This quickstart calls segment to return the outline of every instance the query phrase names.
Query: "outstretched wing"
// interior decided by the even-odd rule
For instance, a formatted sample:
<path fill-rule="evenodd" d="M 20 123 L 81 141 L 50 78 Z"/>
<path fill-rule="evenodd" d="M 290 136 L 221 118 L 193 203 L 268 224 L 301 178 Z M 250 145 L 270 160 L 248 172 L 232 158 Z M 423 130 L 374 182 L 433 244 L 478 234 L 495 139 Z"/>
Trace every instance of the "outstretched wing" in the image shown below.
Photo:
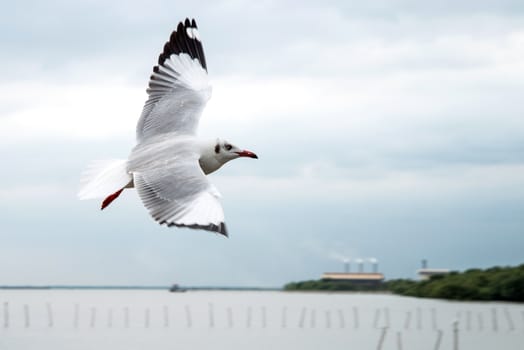
<path fill-rule="evenodd" d="M 208 79 L 206 62 L 197 26 L 195 20 L 186 19 L 184 23 L 179 23 L 177 28 L 171 35 L 158 59 L 158 65 L 153 68 L 147 91 L 149 97 L 145 104 L 137 126 L 136 134 L 138 143 L 152 136 L 164 133 L 175 132 L 194 135 L 196 131 L 201 114 L 207 102 L 211 96 L 211 89 Z"/>
<path fill-rule="evenodd" d="M 223 210 L 219 200 L 219 194 L 207 178 L 201 169 L 198 161 L 199 155 L 196 150 L 194 138 L 187 136 L 179 136 L 171 134 L 166 134 L 156 138 L 151 142 L 140 143 L 132 152 L 128 164 L 128 171 L 133 173 L 135 187 L 143 203 L 153 218 L 161 224 L 207 230 L 219 233 L 227 236 Z"/>

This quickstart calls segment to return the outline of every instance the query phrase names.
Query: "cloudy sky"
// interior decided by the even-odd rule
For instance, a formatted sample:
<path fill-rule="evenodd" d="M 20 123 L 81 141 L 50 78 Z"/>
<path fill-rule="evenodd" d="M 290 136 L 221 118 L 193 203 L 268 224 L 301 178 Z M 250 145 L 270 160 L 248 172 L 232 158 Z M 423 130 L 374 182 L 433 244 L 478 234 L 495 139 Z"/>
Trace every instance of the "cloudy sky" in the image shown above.
<path fill-rule="evenodd" d="M 524 4 L 520 1 L 270 1 L 225 0 L 221 1 L 20 1 L 6 4 L 0 14 L 0 160 L 0 284 L 62 284 L 227 285 L 280 286 L 288 281 L 318 278 L 322 272 L 342 270 L 341 258 L 376 258 L 387 278 L 414 277 L 422 258 L 427 258 L 430 266 L 457 269 L 524 263 Z M 214 92 L 201 121 L 201 136 L 223 138 L 259 154 L 260 160 L 242 159 L 230 163 L 210 178 L 222 193 L 230 239 L 204 232 L 158 226 L 150 217 L 134 191 L 127 191 L 103 213 L 97 201 L 79 201 L 76 197 L 80 173 L 91 159 L 125 158 L 134 144 L 134 129 L 146 97 L 145 88 L 153 64 L 173 28 L 185 16 L 198 19 Z"/>

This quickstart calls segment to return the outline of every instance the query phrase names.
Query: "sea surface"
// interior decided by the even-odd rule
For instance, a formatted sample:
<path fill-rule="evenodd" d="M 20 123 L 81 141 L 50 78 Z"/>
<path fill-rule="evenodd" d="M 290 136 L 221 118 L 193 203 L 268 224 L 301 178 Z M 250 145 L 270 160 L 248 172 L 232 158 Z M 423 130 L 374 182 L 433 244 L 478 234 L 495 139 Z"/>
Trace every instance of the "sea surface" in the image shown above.
<path fill-rule="evenodd" d="M 402 297 L 384 294 L 332 293 L 312 293 L 269 291 L 191 291 L 176 293 L 160 290 L 0 290 L 0 350 L 38 350 L 109 349 L 113 350 L 150 349 L 287 349 L 365 349 L 418 350 L 423 349 L 524 350 L 524 304 L 504 303 L 453 302 L 437 300 Z"/>

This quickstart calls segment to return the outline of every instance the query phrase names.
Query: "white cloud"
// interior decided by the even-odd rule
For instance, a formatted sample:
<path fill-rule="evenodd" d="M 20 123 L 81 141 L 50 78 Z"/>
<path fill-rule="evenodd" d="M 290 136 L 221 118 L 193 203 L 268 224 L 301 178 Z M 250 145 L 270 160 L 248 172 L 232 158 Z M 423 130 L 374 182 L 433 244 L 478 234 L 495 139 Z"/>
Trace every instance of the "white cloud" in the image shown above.
<path fill-rule="evenodd" d="M 278 197 L 280 201 L 293 202 L 305 200 L 312 203 L 341 202 L 374 202 L 384 200 L 439 200 L 452 201 L 456 199 L 472 197 L 497 198 L 519 198 L 524 195 L 524 172 L 524 165 L 492 165 L 460 166 L 413 170 L 390 170 L 369 168 L 353 169 L 341 168 L 335 164 L 323 163 L 312 163 L 303 167 L 301 172 L 294 176 L 272 177 L 240 176 L 215 176 L 212 180 L 223 194 L 227 192 L 227 197 L 239 200 L 248 192 L 250 197 L 262 201 L 273 201 Z"/>
<path fill-rule="evenodd" d="M 11 102 L 19 107 L 8 112 L 0 119 L 1 129 L 0 133 L 4 142 L 8 143 L 27 142 L 40 142 L 44 140 L 52 140 L 61 139 L 65 141 L 91 139 L 109 138 L 133 133 L 137 121 L 146 97 L 145 91 L 117 82 L 106 82 L 95 85 L 57 85 L 45 83 L 31 83 L 27 82 L 0 86 L 1 100 Z"/>

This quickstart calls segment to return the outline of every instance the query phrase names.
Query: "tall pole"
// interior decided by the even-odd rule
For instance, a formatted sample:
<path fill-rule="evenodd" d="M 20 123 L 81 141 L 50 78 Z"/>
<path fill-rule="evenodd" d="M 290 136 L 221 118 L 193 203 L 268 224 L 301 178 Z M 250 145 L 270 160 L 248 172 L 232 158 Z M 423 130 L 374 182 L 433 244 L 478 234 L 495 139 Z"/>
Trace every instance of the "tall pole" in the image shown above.
<path fill-rule="evenodd" d="M 459 348 L 459 334 L 458 321 L 454 321 L 453 324 L 453 350 L 458 350 Z"/>

